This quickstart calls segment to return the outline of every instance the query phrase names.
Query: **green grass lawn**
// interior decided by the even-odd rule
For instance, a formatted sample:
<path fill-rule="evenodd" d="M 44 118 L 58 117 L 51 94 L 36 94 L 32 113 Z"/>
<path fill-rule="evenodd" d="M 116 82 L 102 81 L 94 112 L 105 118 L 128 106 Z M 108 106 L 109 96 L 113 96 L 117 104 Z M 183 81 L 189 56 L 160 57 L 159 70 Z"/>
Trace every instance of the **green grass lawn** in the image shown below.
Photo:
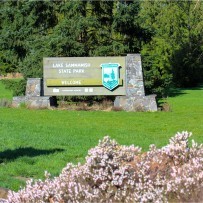
<path fill-rule="evenodd" d="M 12 92 L 6 89 L 5 88 L 5 87 L 0 79 L 0 99 L 6 99 L 4 98 L 11 100 L 12 98 Z"/>
<path fill-rule="evenodd" d="M 24 185 L 25 178 L 43 178 L 44 171 L 47 170 L 54 175 L 58 175 L 67 162 L 83 162 L 88 150 L 97 144 L 99 139 L 101 139 L 106 135 L 116 139 L 119 143 L 127 145 L 134 144 L 142 147 L 144 151 L 148 150 L 148 146 L 153 143 L 160 147 L 168 143 L 168 139 L 178 131 L 189 131 L 193 132 L 193 139 L 199 142 L 203 143 L 203 87 L 191 89 L 176 89 L 171 96 L 167 100 L 171 107 L 172 112 L 157 112 L 153 113 L 147 112 L 113 112 L 91 111 L 77 111 L 55 110 L 30 110 L 23 108 L 16 109 L 8 108 L 0 108 L 0 187 L 6 187 L 17 191 L 21 185 Z M 0 90 L 4 88 L 0 85 Z"/>

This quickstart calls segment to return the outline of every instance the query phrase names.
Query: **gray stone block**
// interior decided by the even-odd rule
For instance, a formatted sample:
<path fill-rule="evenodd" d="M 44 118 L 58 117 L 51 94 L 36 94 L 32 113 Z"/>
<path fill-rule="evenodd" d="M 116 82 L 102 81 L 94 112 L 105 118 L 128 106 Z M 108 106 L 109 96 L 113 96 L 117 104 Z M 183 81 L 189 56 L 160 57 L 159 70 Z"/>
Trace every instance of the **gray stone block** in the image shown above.
<path fill-rule="evenodd" d="M 143 96 L 137 95 L 132 97 L 126 96 L 117 96 L 114 102 L 114 106 L 117 107 L 121 108 L 126 111 L 150 111 L 152 112 L 157 111 L 157 106 L 155 97 L 157 96 L 155 95 Z"/>
<path fill-rule="evenodd" d="M 42 81 L 41 78 L 29 78 L 27 79 L 26 92 L 26 96 L 41 96 L 42 94 L 42 83 L 41 85 Z"/>
<path fill-rule="evenodd" d="M 21 107 L 19 106 L 26 103 L 26 97 L 24 96 L 15 96 L 17 97 L 13 97 L 12 103 L 12 107 L 16 107 L 14 108 Z"/>
<path fill-rule="evenodd" d="M 128 54 L 126 58 L 126 96 L 132 96 L 141 95 L 145 95 L 143 79 L 142 67 L 141 62 L 141 58 L 140 54 Z"/>
<path fill-rule="evenodd" d="M 46 96 L 47 97 L 39 97 L 35 96 L 37 97 L 30 97 L 26 102 L 27 107 L 30 108 L 40 109 L 49 108 L 50 106 L 50 97 Z"/>
<path fill-rule="evenodd" d="M 32 108 L 39 109 L 50 108 L 50 101 L 51 97 L 36 97 L 38 96 L 34 97 L 20 96 L 18 97 L 13 97 L 12 106 L 15 107 L 19 107 L 24 104 L 27 108 Z"/>

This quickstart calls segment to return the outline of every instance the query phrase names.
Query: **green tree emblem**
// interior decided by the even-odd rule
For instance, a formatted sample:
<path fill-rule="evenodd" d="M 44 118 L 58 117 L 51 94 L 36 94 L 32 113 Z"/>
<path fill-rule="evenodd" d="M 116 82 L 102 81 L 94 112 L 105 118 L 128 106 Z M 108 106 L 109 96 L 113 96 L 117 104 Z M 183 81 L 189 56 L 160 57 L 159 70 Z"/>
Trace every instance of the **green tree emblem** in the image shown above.
<path fill-rule="evenodd" d="M 112 68 L 111 77 L 113 81 L 115 78 L 115 73 L 113 69 Z"/>

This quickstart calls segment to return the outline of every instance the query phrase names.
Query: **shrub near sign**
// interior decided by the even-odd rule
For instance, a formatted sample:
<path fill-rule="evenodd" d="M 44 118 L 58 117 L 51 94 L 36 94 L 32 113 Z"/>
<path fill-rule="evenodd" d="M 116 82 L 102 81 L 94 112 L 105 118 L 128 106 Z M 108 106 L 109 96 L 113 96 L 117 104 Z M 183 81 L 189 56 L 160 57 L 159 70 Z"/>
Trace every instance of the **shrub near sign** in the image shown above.
<path fill-rule="evenodd" d="M 125 57 L 53 57 L 51 58 L 44 58 L 44 95 L 48 96 L 69 95 L 126 95 L 125 86 Z"/>

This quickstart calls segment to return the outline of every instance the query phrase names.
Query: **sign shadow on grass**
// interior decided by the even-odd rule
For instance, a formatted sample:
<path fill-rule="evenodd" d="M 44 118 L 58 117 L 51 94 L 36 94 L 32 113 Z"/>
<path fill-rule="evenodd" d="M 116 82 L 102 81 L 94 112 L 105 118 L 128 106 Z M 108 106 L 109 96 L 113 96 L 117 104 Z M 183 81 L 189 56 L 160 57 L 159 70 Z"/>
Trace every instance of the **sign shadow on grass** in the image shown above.
<path fill-rule="evenodd" d="M 0 163 L 5 162 L 13 161 L 18 158 L 21 157 L 25 156 L 30 157 L 34 157 L 42 155 L 47 155 L 52 154 L 57 152 L 61 152 L 65 150 L 63 149 L 45 149 L 47 150 L 40 149 L 36 149 L 32 147 L 28 147 L 22 148 L 21 147 L 16 149 L 11 150 L 9 149 L 2 152 L 0 152 Z"/>

